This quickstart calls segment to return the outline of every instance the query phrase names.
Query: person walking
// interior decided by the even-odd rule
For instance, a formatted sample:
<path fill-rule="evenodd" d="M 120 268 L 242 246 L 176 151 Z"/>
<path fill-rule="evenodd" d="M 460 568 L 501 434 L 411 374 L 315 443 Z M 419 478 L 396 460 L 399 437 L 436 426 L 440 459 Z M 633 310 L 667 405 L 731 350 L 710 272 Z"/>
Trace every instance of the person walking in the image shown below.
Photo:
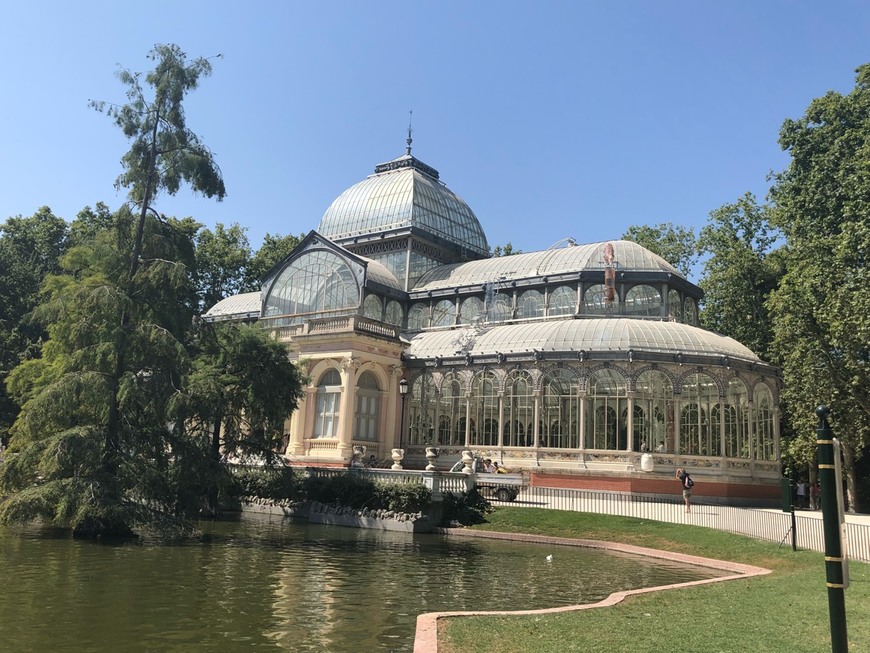
<path fill-rule="evenodd" d="M 797 484 L 796 488 L 797 500 L 797 507 L 800 509 L 805 509 L 807 506 L 807 487 L 806 483 L 801 479 Z"/>
<path fill-rule="evenodd" d="M 688 473 L 681 467 L 676 469 L 675 477 L 680 480 L 685 507 L 685 512 L 687 513 L 691 512 L 691 501 L 692 487 L 694 486 L 694 482 Z"/>

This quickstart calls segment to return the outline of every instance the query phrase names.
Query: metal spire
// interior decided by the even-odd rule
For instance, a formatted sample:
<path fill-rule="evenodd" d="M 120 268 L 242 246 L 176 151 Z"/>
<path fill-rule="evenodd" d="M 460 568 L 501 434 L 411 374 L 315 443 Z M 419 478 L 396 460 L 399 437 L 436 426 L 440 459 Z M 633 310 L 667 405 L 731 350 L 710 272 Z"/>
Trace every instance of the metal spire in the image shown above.
<path fill-rule="evenodd" d="M 408 137 L 406 141 L 407 145 L 406 152 L 407 156 L 411 154 L 412 137 L 412 117 L 413 111 L 411 110 L 409 114 Z"/>

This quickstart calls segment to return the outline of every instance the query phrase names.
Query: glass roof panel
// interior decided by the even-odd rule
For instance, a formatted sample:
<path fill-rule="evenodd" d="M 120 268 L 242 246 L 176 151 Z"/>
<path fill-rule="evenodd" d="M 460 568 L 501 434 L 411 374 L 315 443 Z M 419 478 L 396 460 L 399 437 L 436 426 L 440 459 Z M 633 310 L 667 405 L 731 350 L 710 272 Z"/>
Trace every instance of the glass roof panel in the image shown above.
<path fill-rule="evenodd" d="M 525 353 L 536 351 L 594 351 L 617 352 L 632 349 L 639 351 L 670 353 L 680 352 L 686 355 L 725 355 L 745 361 L 761 361 L 753 352 L 733 339 L 685 324 L 623 318 L 599 318 L 601 319 L 564 320 L 495 326 L 484 331 L 456 330 L 418 333 L 411 338 L 411 345 L 405 356 L 412 358 L 430 358 L 454 355 L 457 341 L 463 331 L 469 331 L 471 343 L 468 350 L 471 355 Z"/>
<path fill-rule="evenodd" d="M 422 277 L 413 290 L 433 290 L 458 286 L 479 284 L 486 281 L 521 279 L 589 270 L 605 270 L 604 247 L 608 242 L 601 242 L 492 258 L 443 266 L 431 271 Z M 614 247 L 614 264 L 620 270 L 664 272 L 686 278 L 661 257 L 631 241 L 609 241 Z"/>

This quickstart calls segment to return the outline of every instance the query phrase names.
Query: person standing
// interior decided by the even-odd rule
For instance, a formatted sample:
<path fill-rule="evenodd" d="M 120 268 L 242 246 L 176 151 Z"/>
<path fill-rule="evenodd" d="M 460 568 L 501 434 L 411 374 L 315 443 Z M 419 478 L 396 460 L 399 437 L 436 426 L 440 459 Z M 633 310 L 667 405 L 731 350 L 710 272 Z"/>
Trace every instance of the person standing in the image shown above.
<path fill-rule="evenodd" d="M 676 469 L 675 477 L 680 480 L 685 507 L 685 512 L 689 513 L 691 510 L 691 496 L 694 483 L 689 474 L 682 468 L 680 467 Z"/>
<path fill-rule="evenodd" d="M 797 506 L 799 509 L 803 509 L 807 507 L 807 487 L 806 483 L 801 479 L 797 484 L 796 488 L 797 500 Z"/>

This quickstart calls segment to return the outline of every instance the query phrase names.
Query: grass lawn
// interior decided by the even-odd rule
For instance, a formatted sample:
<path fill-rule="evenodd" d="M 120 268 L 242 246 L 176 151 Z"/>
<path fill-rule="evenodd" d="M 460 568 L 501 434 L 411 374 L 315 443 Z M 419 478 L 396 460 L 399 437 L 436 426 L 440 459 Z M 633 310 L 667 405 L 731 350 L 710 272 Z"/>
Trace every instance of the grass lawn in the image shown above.
<path fill-rule="evenodd" d="M 500 507 L 477 529 L 612 541 L 756 565 L 774 571 L 764 576 L 630 597 L 616 606 L 550 615 L 526 616 L 461 617 L 438 620 L 439 653 L 533 652 L 538 653 L 622 653 L 816 653 L 832 651 L 823 553 L 804 551 L 793 552 L 790 547 L 698 527 L 603 515 L 536 509 Z M 870 565 L 850 562 L 851 585 L 845 592 L 849 653 L 870 652 Z"/>

